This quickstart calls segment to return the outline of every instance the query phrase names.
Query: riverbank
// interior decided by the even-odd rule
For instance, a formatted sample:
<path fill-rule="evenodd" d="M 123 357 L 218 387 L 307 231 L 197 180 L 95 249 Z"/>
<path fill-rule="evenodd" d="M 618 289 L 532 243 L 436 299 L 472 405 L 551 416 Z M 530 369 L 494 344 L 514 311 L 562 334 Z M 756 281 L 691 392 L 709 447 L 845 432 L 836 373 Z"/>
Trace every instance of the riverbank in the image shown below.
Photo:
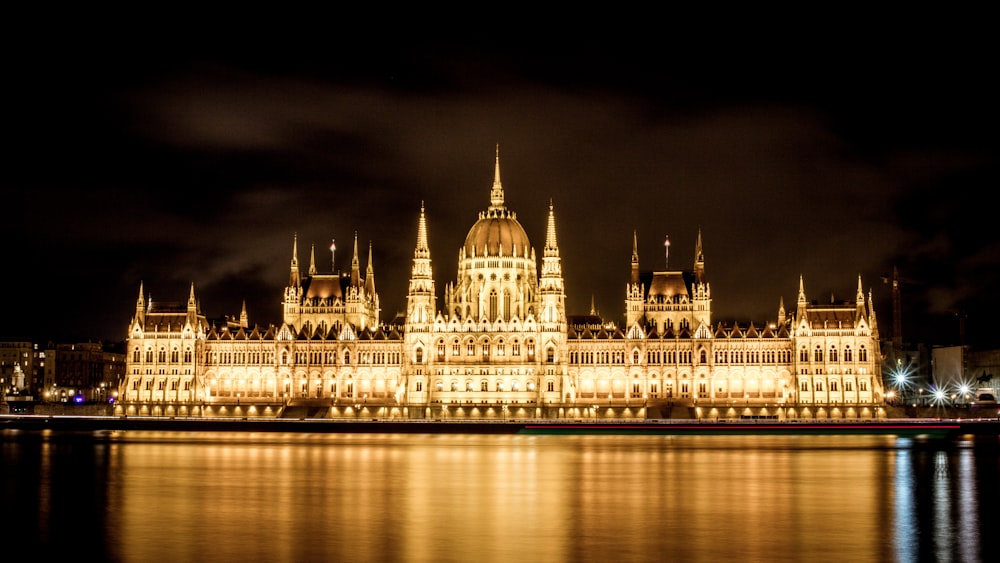
<path fill-rule="evenodd" d="M 0 415 L 0 430 L 29 431 L 49 430 L 68 431 L 124 431 L 235 432 L 359 433 L 478 434 L 543 434 L 692 435 L 801 434 L 868 434 L 937 438 L 957 438 L 963 436 L 1000 438 L 1000 419 L 892 419 L 857 421 L 807 421 L 645 420 L 596 422 L 591 421 L 509 420 L 504 421 L 367 419 L 352 420 L 334 419 L 295 419 L 93 416 Z"/>

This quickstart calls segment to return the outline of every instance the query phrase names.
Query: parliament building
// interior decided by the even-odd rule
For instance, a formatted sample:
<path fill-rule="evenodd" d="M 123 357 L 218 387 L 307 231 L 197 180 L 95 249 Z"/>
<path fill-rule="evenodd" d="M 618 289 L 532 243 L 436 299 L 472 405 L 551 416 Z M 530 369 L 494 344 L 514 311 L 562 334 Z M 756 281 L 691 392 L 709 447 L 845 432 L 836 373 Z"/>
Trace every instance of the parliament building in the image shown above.
<path fill-rule="evenodd" d="M 587 315 L 568 315 L 554 208 L 549 204 L 545 238 L 539 257 L 513 211 L 506 207 L 498 154 L 488 204 L 472 225 L 459 249 L 457 275 L 439 290 L 432 267 L 425 210 L 420 208 L 404 314 L 391 321 L 383 321 L 369 248 L 364 270 L 355 237 L 350 273 L 319 272 L 313 253 L 306 268 L 300 266 L 298 238 L 293 235 L 288 283 L 282 297 L 283 317 L 279 325 L 258 326 L 248 323 L 245 305 L 240 317 L 214 322 L 202 314 L 193 283 L 185 304 L 153 303 L 141 285 L 126 340 L 126 374 L 114 412 L 125 415 L 397 419 L 869 419 L 885 417 L 879 335 L 870 291 L 866 299 L 859 276 L 855 300 L 821 305 L 807 300 L 804 281 L 800 278 L 797 302 L 788 312 L 781 301 L 772 320 L 744 324 L 713 321 L 711 293 L 699 231 L 691 270 L 643 271 L 634 232 L 630 276 L 623 281 L 625 311 L 621 321 L 607 321 L 592 311 Z"/>

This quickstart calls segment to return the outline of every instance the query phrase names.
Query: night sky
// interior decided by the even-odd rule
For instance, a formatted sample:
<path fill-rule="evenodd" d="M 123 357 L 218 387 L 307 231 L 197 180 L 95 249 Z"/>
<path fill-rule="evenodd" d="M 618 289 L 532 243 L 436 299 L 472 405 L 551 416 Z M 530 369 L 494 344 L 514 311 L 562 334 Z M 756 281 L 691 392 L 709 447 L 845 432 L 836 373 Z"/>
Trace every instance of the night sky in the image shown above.
<path fill-rule="evenodd" d="M 669 268 L 690 269 L 700 228 L 716 322 L 773 321 L 781 299 L 793 311 L 801 275 L 810 301 L 854 300 L 859 274 L 866 294 L 873 292 L 883 335 L 892 330 L 891 293 L 883 279 L 896 265 L 903 279 L 904 340 L 957 345 L 964 317 L 967 343 L 996 346 L 992 320 L 1000 317 L 1000 247 L 992 195 L 998 184 L 998 120 L 994 39 L 974 29 L 945 36 L 916 29 L 887 36 L 873 28 L 853 34 L 803 32 L 767 41 L 638 39 L 560 42 L 470 37 L 460 42 L 374 41 L 362 45 L 343 37 L 296 48 L 264 42 L 205 46 L 178 41 L 166 47 L 142 41 L 65 44 L 57 56 L 32 51 L 5 66 L 4 228 L 6 244 L 0 336 L 60 341 L 124 340 L 141 284 L 153 300 L 185 302 L 192 282 L 206 316 L 238 315 L 245 300 L 251 324 L 277 324 L 296 233 L 303 270 L 313 243 L 320 273 L 332 271 L 331 240 L 336 240 L 336 267 L 348 271 L 356 232 L 364 270 L 370 243 L 384 321 L 403 309 L 421 202 L 426 206 L 432 263 L 439 296 L 456 275 L 458 248 L 489 199 L 498 144 L 505 197 L 541 258 L 549 200 L 553 202 L 570 314 L 589 313 L 592 301 L 606 319 L 622 320 L 634 230 L 643 270 L 665 269 L 664 238 L 670 237 Z"/>

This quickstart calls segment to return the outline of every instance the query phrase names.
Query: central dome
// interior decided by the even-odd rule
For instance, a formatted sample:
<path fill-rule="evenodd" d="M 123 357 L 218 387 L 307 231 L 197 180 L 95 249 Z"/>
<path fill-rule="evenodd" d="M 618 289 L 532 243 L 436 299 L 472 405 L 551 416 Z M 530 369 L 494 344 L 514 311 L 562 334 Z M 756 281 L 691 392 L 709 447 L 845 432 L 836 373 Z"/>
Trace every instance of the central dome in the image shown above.
<path fill-rule="evenodd" d="M 491 207 L 488 211 L 481 213 L 478 221 L 472 226 L 465 240 L 464 249 L 466 257 L 479 256 L 509 256 L 516 255 L 523 256 L 530 247 L 529 240 L 524 229 L 517 220 L 515 214 L 503 208 L 495 208 Z"/>

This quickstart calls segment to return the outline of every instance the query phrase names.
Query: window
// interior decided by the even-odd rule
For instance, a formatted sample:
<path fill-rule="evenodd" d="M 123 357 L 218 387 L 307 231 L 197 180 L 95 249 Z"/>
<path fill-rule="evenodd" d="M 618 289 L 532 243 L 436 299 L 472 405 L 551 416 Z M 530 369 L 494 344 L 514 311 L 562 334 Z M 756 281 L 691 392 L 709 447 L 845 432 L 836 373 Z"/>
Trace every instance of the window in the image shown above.
<path fill-rule="evenodd" d="M 481 383 L 481 391 L 486 392 L 484 391 L 488 391 L 488 383 L 486 380 L 482 380 Z"/>
<path fill-rule="evenodd" d="M 452 355 L 457 357 L 460 353 L 460 345 L 458 341 L 459 340 L 454 340 L 452 346 Z"/>
<path fill-rule="evenodd" d="M 830 391 L 834 392 L 838 391 L 838 385 L 837 381 L 831 381 L 830 384 Z"/>
<path fill-rule="evenodd" d="M 806 381 L 801 381 L 800 384 L 800 391 L 804 392 L 808 392 L 809 388 L 808 387 L 808 382 Z"/>
<path fill-rule="evenodd" d="M 823 354 L 822 350 L 818 347 L 817 347 L 814 353 L 814 361 L 817 362 L 822 362 L 823 360 Z"/>
<path fill-rule="evenodd" d="M 837 348 L 831 348 L 829 355 L 829 358 L 831 362 L 837 362 L 838 360 L 838 353 L 836 349 Z"/>
<path fill-rule="evenodd" d="M 859 390 L 863 392 L 867 392 L 868 391 L 867 386 L 867 381 L 863 380 L 859 382 Z"/>
<path fill-rule="evenodd" d="M 552 363 L 554 362 L 555 354 L 555 350 L 552 348 L 547 348 L 546 353 L 546 362 L 548 363 Z"/>
<path fill-rule="evenodd" d="M 418 363 L 423 363 L 423 352 L 422 348 L 417 348 L 415 352 L 415 362 Z"/>
<path fill-rule="evenodd" d="M 415 384 L 415 391 L 418 392 L 422 392 L 422 381 L 416 381 Z"/>
<path fill-rule="evenodd" d="M 470 339 L 467 343 L 467 356 L 471 356 L 475 355 L 475 346 L 474 341 Z"/>

